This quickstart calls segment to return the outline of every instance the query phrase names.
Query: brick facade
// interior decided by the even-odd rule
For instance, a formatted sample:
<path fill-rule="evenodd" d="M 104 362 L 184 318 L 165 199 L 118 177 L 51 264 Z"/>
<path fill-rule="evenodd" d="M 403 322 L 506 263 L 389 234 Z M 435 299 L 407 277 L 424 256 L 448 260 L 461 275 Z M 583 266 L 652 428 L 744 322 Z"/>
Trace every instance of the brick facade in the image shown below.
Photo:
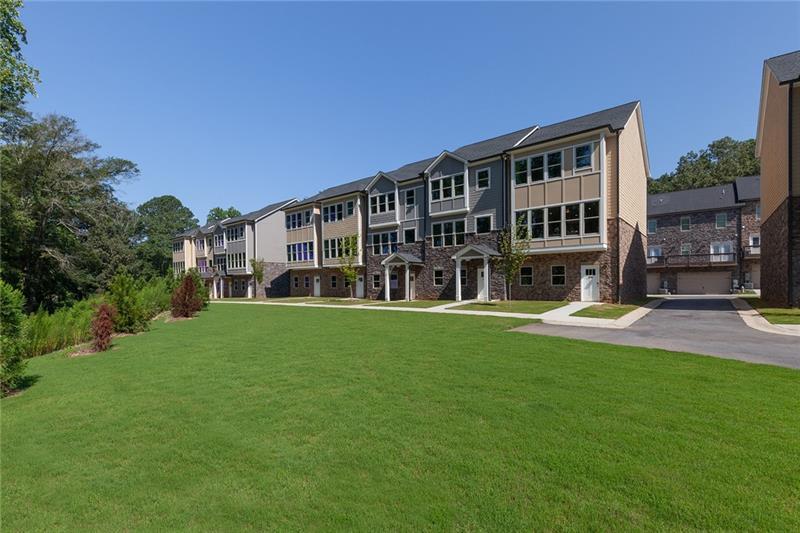
<path fill-rule="evenodd" d="M 781 306 L 800 306 L 800 198 L 796 197 L 791 199 L 791 204 L 788 198 L 762 223 L 762 299 L 770 305 Z M 791 238 L 791 260 L 789 250 L 789 208 L 793 209 L 794 217 L 794 225 Z M 792 272 L 792 287 L 789 286 L 789 279 L 790 268 Z"/>

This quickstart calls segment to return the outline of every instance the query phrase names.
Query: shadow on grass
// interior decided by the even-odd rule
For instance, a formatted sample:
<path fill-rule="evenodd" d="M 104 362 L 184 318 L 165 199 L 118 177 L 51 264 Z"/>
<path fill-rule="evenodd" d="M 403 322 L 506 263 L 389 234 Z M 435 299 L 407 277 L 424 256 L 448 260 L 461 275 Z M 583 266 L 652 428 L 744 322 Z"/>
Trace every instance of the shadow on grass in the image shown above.
<path fill-rule="evenodd" d="M 19 383 L 17 387 L 7 392 L 3 397 L 12 397 L 22 393 L 33 385 L 40 380 L 41 376 L 39 375 L 26 375 L 21 378 Z"/>

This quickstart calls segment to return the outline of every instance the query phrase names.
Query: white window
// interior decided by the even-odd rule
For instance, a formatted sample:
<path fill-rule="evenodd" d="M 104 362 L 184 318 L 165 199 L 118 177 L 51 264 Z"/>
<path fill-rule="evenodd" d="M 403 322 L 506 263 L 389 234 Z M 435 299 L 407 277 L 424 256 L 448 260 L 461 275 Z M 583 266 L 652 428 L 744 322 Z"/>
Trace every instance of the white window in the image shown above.
<path fill-rule="evenodd" d="M 405 205 L 408 206 L 413 206 L 415 202 L 415 191 L 414 189 L 410 189 L 405 191 Z"/>
<path fill-rule="evenodd" d="M 397 231 L 393 232 L 377 233 L 370 235 L 370 243 L 373 255 L 388 255 L 397 252 Z"/>
<path fill-rule="evenodd" d="M 314 261 L 314 254 L 313 241 L 296 243 L 287 245 L 287 262 Z"/>
<path fill-rule="evenodd" d="M 733 261 L 733 243 L 729 241 L 724 242 L 712 242 L 710 246 L 710 262 L 729 262 Z"/>
<path fill-rule="evenodd" d="M 689 243 L 683 243 L 681 244 L 680 253 L 682 255 L 690 255 L 691 253 L 691 244 Z"/>
<path fill-rule="evenodd" d="M 336 238 L 332 239 L 325 239 L 323 243 L 324 259 L 332 258 L 336 258 L 341 257 L 344 253 L 343 247 L 343 243 L 341 238 Z"/>
<path fill-rule="evenodd" d="M 407 244 L 412 244 L 417 241 L 416 240 L 416 229 L 414 228 L 404 229 L 404 243 Z"/>
<path fill-rule="evenodd" d="M 446 199 L 464 197 L 464 174 L 461 173 L 431 180 L 431 200 L 436 201 Z"/>
<path fill-rule="evenodd" d="M 352 216 L 354 213 L 354 200 L 350 200 L 346 202 L 346 216 Z"/>
<path fill-rule="evenodd" d="M 565 230 L 565 234 L 568 236 L 575 236 L 580 235 L 580 204 L 571 204 L 564 206 Z"/>
<path fill-rule="evenodd" d="M 566 283 L 565 266 L 561 265 L 557 265 L 555 266 L 551 266 L 551 286 L 564 286 Z"/>
<path fill-rule="evenodd" d="M 205 240 L 203 239 L 196 239 L 195 242 L 195 246 L 201 251 L 205 249 Z"/>
<path fill-rule="evenodd" d="M 691 227 L 691 217 L 689 216 L 682 216 L 680 219 L 680 227 L 681 231 L 689 231 Z"/>
<path fill-rule="evenodd" d="M 374 289 L 380 289 L 381 287 L 381 275 L 379 274 L 373 274 L 372 279 L 372 285 Z"/>
<path fill-rule="evenodd" d="M 476 233 L 481 234 L 487 233 L 491 232 L 492 218 L 489 214 L 488 216 L 481 216 L 475 217 L 475 229 Z"/>
<path fill-rule="evenodd" d="M 306 211 L 291 213 L 286 215 L 286 229 L 294 229 L 303 227 L 311 224 L 312 210 L 304 210 Z"/>
<path fill-rule="evenodd" d="M 179 241 L 181 242 L 174 242 L 172 248 L 173 252 L 180 252 L 184 250 L 184 245 L 183 241 Z"/>
<path fill-rule="evenodd" d="M 433 272 L 433 282 L 434 286 L 443 286 L 444 283 L 443 278 L 443 270 L 441 269 L 434 269 Z"/>
<path fill-rule="evenodd" d="M 592 166 L 592 152 L 593 146 L 592 142 L 587 144 L 581 145 L 575 147 L 575 169 L 579 170 L 593 167 Z"/>
<path fill-rule="evenodd" d="M 520 270 L 520 286 L 533 286 L 533 266 L 523 266 Z"/>
<path fill-rule="evenodd" d="M 761 218 L 761 209 L 760 202 L 755 204 L 755 216 L 756 220 L 760 220 Z"/>
<path fill-rule="evenodd" d="M 647 228 L 648 234 L 655 234 L 657 229 L 657 220 L 655 219 L 648 219 L 647 224 Z"/>
<path fill-rule="evenodd" d="M 371 214 L 375 214 L 394 211 L 395 209 L 395 192 L 388 192 L 390 193 L 377 194 L 370 197 L 370 210 Z"/>
<path fill-rule="evenodd" d="M 599 233 L 600 226 L 599 205 L 599 201 L 594 201 L 592 202 L 587 202 L 583 204 L 583 234 L 586 235 Z"/>
<path fill-rule="evenodd" d="M 760 234 L 758 233 L 751 233 L 749 237 L 749 245 L 755 247 L 760 247 Z"/>
<path fill-rule="evenodd" d="M 722 229 L 726 228 L 727 224 L 727 213 L 717 213 L 716 216 L 715 225 L 716 229 Z"/>
<path fill-rule="evenodd" d="M 662 247 L 660 246 L 648 246 L 648 257 L 661 257 L 662 255 Z"/>
<path fill-rule="evenodd" d="M 335 222 L 343 219 L 344 213 L 344 204 L 341 203 L 323 207 L 322 216 L 323 223 Z"/>
<path fill-rule="evenodd" d="M 562 177 L 562 151 L 558 151 L 545 154 L 533 156 L 525 159 L 515 160 L 514 166 L 515 182 L 518 185 L 523 185 L 527 183 L 534 183 L 548 179 L 557 179 Z"/>
<path fill-rule="evenodd" d="M 239 241 L 244 239 L 244 225 L 243 224 L 228 228 L 227 228 L 225 232 L 227 242 Z"/>
<path fill-rule="evenodd" d="M 481 189 L 486 189 L 490 187 L 491 175 L 490 167 L 485 169 L 481 169 L 476 172 L 476 188 L 480 190 Z"/>
<path fill-rule="evenodd" d="M 465 220 L 460 220 L 456 221 L 452 221 L 432 224 L 432 243 L 433 247 L 438 247 L 458 245 L 463 245 L 465 241 Z"/>
<path fill-rule="evenodd" d="M 560 237 L 562 233 L 561 214 L 562 210 L 561 205 L 556 207 L 551 207 L 546 209 L 547 217 L 547 238 Z"/>

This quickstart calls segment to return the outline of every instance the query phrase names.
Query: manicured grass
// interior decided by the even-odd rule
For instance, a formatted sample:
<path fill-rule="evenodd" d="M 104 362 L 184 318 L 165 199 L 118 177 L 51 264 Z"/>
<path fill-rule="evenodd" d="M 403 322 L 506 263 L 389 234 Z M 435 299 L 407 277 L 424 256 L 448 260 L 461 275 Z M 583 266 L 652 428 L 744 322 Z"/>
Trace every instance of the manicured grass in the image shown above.
<path fill-rule="evenodd" d="M 610 304 L 604 303 L 591 306 L 572 313 L 571 316 L 593 318 L 610 319 L 615 320 L 644 305 L 654 298 L 649 298 L 635 304 Z"/>
<path fill-rule="evenodd" d="M 262 301 L 270 302 L 281 303 L 305 303 L 318 302 L 324 299 L 320 297 L 280 297 L 278 298 L 268 298 Z"/>
<path fill-rule="evenodd" d="M 393 302 L 378 301 L 371 304 L 372 305 L 391 307 L 429 308 L 435 307 L 454 302 L 451 300 L 413 300 L 411 301 L 391 301 Z"/>
<path fill-rule="evenodd" d="M 760 298 L 747 298 L 746 301 L 764 317 L 768 321 L 773 324 L 800 324 L 800 308 L 779 308 L 769 307 L 764 304 Z"/>
<path fill-rule="evenodd" d="M 800 371 L 705 357 L 506 332 L 525 321 L 506 318 L 230 304 L 212 306 L 195 320 L 156 324 L 145 334 L 117 339 L 111 352 L 70 359 L 57 354 L 31 360 L 29 370 L 39 381 L 20 395 L 2 400 L 1 438 L 3 529 L 8 531 L 67 530 L 489 530 L 729 529 L 800 530 Z"/>
<path fill-rule="evenodd" d="M 472 310 L 515 313 L 520 313 L 539 314 L 559 308 L 568 304 L 566 301 L 546 301 L 524 300 L 507 300 L 503 301 L 484 303 L 485 302 L 472 303 L 454 307 L 454 309 L 465 310 Z"/>

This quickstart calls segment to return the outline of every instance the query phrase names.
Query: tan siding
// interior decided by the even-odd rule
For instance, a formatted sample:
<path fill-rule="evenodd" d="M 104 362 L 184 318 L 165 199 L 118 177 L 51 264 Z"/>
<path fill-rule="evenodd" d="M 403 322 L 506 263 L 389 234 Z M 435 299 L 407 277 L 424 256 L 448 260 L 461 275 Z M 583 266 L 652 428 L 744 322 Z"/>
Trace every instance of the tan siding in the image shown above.
<path fill-rule="evenodd" d="M 582 190 L 581 194 L 582 199 L 600 198 L 600 174 L 592 174 L 590 175 L 586 175 L 581 178 L 582 182 L 581 186 Z"/>
<path fill-rule="evenodd" d="M 762 220 L 766 220 L 783 202 L 788 194 L 788 131 L 787 127 L 788 105 L 788 91 L 786 87 L 781 87 L 773 75 L 769 72 L 767 87 L 767 106 L 765 110 L 761 142 L 761 192 Z"/>
<path fill-rule="evenodd" d="M 615 218 L 617 214 L 617 209 L 618 205 L 617 198 L 617 188 L 616 153 L 618 142 L 617 136 L 613 135 L 606 138 L 606 153 L 607 185 L 606 189 L 607 195 L 607 209 L 606 218 Z"/>
<path fill-rule="evenodd" d="M 346 217 L 339 221 L 327 223 L 323 223 L 323 239 L 328 239 L 336 237 L 341 237 L 348 236 L 359 233 L 359 227 L 358 218 L 354 210 L 354 215 Z"/>
<path fill-rule="evenodd" d="M 793 101 L 792 110 L 792 163 L 793 182 L 792 187 L 792 196 L 800 196 L 800 87 L 794 87 L 792 97 Z"/>
<path fill-rule="evenodd" d="M 564 187 L 563 196 L 565 202 L 578 202 L 581 198 L 581 178 L 577 177 L 563 180 L 563 189 Z"/>
<path fill-rule="evenodd" d="M 633 113 L 625 128 L 619 135 L 619 160 L 620 173 L 619 201 L 620 217 L 643 234 L 646 230 L 646 216 L 647 180 L 645 163 L 641 138 L 641 125 L 638 118 L 638 113 Z"/>

